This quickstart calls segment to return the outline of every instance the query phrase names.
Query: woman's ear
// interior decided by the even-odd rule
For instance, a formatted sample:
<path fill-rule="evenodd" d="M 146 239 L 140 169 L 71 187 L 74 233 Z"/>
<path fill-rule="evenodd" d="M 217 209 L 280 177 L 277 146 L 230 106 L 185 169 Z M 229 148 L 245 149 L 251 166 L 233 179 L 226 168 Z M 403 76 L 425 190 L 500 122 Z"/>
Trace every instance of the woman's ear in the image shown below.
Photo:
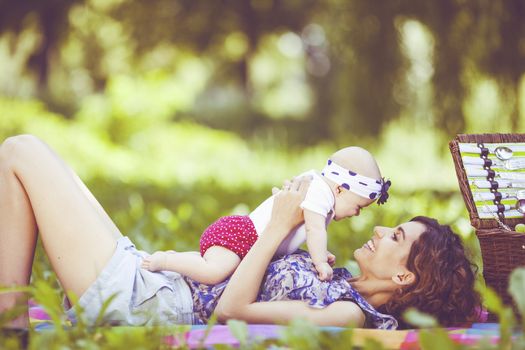
<path fill-rule="evenodd" d="M 415 280 L 415 275 L 411 272 L 407 270 L 401 270 L 403 271 L 399 271 L 394 275 L 392 277 L 392 281 L 397 284 L 402 286 L 412 284 Z"/>

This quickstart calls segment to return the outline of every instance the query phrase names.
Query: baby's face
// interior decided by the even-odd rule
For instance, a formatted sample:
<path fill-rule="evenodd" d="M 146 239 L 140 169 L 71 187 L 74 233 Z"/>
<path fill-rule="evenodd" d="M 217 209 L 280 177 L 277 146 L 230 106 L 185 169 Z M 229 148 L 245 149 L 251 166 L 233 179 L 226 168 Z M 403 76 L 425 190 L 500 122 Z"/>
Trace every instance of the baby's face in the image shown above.
<path fill-rule="evenodd" d="M 335 203 L 335 213 L 334 220 L 337 221 L 348 217 L 357 216 L 360 214 L 361 209 L 366 207 L 375 201 L 367 198 L 362 197 L 350 191 L 345 189 L 341 189 L 341 191 L 336 194 Z"/>

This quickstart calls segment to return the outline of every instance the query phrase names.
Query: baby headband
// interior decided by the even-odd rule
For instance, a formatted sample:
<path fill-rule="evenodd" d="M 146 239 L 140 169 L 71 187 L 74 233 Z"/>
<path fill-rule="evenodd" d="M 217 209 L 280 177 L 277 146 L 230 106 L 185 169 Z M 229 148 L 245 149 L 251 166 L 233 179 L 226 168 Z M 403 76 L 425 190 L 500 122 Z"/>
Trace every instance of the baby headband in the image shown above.
<path fill-rule="evenodd" d="M 378 180 L 358 174 L 350 170 L 344 168 L 329 159 L 321 174 L 341 186 L 364 198 L 377 199 L 378 205 L 384 204 L 387 200 L 389 196 L 388 191 L 391 185 L 391 181 L 383 179 Z"/>

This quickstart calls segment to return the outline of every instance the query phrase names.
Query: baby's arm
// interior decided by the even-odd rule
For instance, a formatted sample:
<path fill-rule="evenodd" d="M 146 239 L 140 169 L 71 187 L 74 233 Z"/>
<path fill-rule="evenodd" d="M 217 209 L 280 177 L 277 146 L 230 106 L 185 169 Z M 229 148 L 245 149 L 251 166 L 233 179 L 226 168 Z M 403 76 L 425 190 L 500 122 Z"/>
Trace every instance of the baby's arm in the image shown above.
<path fill-rule="evenodd" d="M 327 235 L 325 223 L 325 217 L 310 210 L 304 209 L 304 214 L 306 234 L 308 249 L 316 269 L 319 274 L 319 278 L 324 281 L 327 280 L 331 280 L 333 271 L 328 262 L 327 241 Z"/>

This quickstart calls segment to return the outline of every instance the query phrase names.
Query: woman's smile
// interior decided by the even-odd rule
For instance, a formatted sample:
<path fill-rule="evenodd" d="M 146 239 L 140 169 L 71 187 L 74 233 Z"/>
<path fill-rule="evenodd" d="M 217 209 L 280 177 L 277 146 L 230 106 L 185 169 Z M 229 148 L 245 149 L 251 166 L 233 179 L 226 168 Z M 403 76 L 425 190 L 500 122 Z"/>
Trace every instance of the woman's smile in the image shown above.
<path fill-rule="evenodd" d="M 363 247 L 372 251 L 372 252 L 376 252 L 375 245 L 372 239 L 371 239 L 363 245 Z"/>

